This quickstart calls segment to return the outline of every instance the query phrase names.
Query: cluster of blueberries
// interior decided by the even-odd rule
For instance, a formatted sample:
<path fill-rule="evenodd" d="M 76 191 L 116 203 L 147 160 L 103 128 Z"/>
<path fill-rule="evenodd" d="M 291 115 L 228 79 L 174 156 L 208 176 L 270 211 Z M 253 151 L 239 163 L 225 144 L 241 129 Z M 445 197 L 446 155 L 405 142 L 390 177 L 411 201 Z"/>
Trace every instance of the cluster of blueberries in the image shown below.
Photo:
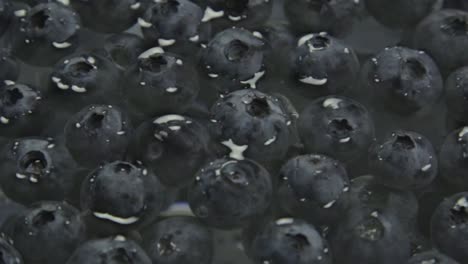
<path fill-rule="evenodd" d="M 218 232 L 233 232 L 239 236 L 230 246 L 257 264 L 468 264 L 468 51 L 468 1 L 459 0 L 0 0 L 0 264 L 207 264 L 244 263 L 248 260 L 219 260 Z M 382 50 L 363 51 L 364 42 L 374 42 L 374 32 L 358 32 L 360 23 L 367 19 L 400 37 Z M 348 41 L 359 33 L 366 36 L 359 41 Z"/>

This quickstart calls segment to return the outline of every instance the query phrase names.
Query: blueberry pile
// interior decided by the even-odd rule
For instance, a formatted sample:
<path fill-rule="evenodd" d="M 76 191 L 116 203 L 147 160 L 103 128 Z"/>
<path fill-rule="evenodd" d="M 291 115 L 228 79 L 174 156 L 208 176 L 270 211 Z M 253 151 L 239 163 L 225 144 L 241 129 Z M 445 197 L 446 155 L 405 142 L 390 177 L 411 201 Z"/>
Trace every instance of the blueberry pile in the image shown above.
<path fill-rule="evenodd" d="M 0 264 L 406 264 L 468 264 L 468 51 L 468 2 L 464 0 L 0 0 Z"/>

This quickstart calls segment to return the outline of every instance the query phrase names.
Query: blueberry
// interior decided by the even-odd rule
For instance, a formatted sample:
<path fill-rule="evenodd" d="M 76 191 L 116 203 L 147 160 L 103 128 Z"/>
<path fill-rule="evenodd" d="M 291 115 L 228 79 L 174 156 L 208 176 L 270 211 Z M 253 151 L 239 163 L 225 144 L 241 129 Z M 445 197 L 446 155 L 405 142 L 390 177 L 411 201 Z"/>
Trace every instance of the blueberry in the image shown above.
<path fill-rule="evenodd" d="M 463 263 L 468 256 L 466 249 L 465 251 L 468 232 L 467 226 L 468 218 L 468 193 L 462 192 L 453 195 L 441 202 L 432 216 L 431 225 L 431 235 L 432 241 L 436 248 L 441 252 L 461 263 Z"/>
<path fill-rule="evenodd" d="M 372 214 L 359 210 L 351 210 L 348 214 L 330 234 L 329 239 L 334 259 L 335 263 L 348 264 L 362 263 L 373 264 L 385 264 L 404 263 L 410 256 L 411 251 L 410 242 L 408 235 L 400 223 L 392 218 L 388 218 L 386 215 Z"/>
<path fill-rule="evenodd" d="M 137 35 L 132 34 L 128 33 L 121 33 L 112 35 L 106 39 L 103 47 L 103 51 L 106 57 L 110 59 L 119 69 L 124 70 L 137 63 L 139 55 L 146 50 L 146 43 L 142 38 Z"/>
<path fill-rule="evenodd" d="M 24 262 L 22 257 L 19 252 L 15 249 L 11 239 L 4 234 L 2 232 L 0 235 L 0 261 L 5 264 L 23 264 Z"/>
<path fill-rule="evenodd" d="M 435 10 L 440 7 L 437 0 L 396 0 L 398 1 L 390 0 L 366 0 L 365 2 L 367 10 L 373 15 L 375 19 L 386 26 L 394 28 L 401 28 L 403 29 L 414 26 L 424 18 Z"/>
<path fill-rule="evenodd" d="M 428 251 L 417 254 L 413 256 L 408 260 L 407 264 L 425 264 L 429 263 L 440 264 L 458 264 L 458 262 L 439 252 L 435 250 L 430 250 L 432 251 Z"/>
<path fill-rule="evenodd" d="M 212 120 L 211 118 L 212 129 L 216 140 L 231 150 L 229 156 L 236 159 L 242 159 L 245 157 L 264 163 L 269 163 L 273 161 L 282 159 L 285 155 L 290 145 L 291 135 L 290 126 L 294 117 L 290 116 L 287 110 L 278 97 L 260 92 L 257 90 L 247 89 L 233 92 L 225 96 L 213 105 L 211 110 Z"/>
<path fill-rule="evenodd" d="M 142 12 L 141 10 L 144 6 L 142 2 L 135 0 L 116 0 L 100 1 L 78 0 L 70 1 L 73 8 L 78 12 L 82 19 L 85 27 L 98 32 L 109 33 L 114 33 L 123 32 L 137 22 L 138 15 Z"/>
<path fill-rule="evenodd" d="M 75 51 L 79 43 L 78 34 L 80 30 L 80 17 L 70 8 L 58 2 L 48 2 L 39 4 L 31 8 L 21 23 L 16 36 L 17 40 L 15 46 L 14 52 L 17 57 L 28 63 L 41 66 L 48 66 L 54 64 L 61 58 Z"/>
<path fill-rule="evenodd" d="M 195 2 L 204 8 L 204 14 L 202 20 L 202 22 L 210 23 L 216 33 L 227 28 L 234 27 L 253 29 L 258 29 L 268 20 L 272 12 L 273 1 L 265 0 L 206 0 L 208 1 L 200 0 L 195 0 Z"/>
<path fill-rule="evenodd" d="M 129 155 L 135 160 L 139 160 L 153 171 L 163 183 L 169 186 L 184 186 L 193 181 L 196 173 L 206 162 L 208 157 L 212 155 L 210 145 L 210 137 L 208 131 L 202 123 L 189 117 L 171 114 L 173 115 L 165 115 L 144 123 L 137 129 L 134 137 L 129 146 Z"/>
<path fill-rule="evenodd" d="M 76 169 L 76 165 L 65 147 L 59 142 L 49 138 L 32 137 L 30 138 L 22 138 L 9 141 L 5 146 L 2 152 L 0 166 L 2 173 L 0 180 L 1 187 L 7 196 L 13 200 L 24 204 L 28 204 L 40 200 L 62 200 L 69 197 L 70 193 L 77 185 L 74 175 Z"/>
<path fill-rule="evenodd" d="M 194 183 L 189 187 L 188 194 L 188 201 L 195 215 L 201 219 L 207 225 L 219 228 L 230 229 L 247 225 L 249 222 L 254 220 L 268 209 L 272 195 L 272 185 L 269 172 L 256 162 L 249 160 L 237 160 L 226 158 L 215 160 L 204 167 L 197 173 Z"/>
<path fill-rule="evenodd" d="M 285 13 L 291 24 L 293 30 L 300 34 L 311 32 L 316 32 L 327 31 L 336 34 L 342 35 L 350 31 L 354 20 L 362 11 L 362 7 L 359 1 L 339 0 L 288 0 L 284 2 Z"/>
<path fill-rule="evenodd" d="M 210 264 L 212 259 L 213 251 L 213 240 L 211 231 L 200 223 L 195 217 L 171 217 L 158 222 L 150 226 L 142 231 L 143 237 L 142 245 L 148 253 L 153 263 L 168 264 L 196 263 L 199 264 Z"/>
<path fill-rule="evenodd" d="M 81 53 L 64 58 L 56 64 L 50 76 L 49 85 L 49 91 L 61 101 L 66 100 L 69 104 L 68 108 L 72 108 L 77 110 L 81 109 L 83 105 L 101 103 L 114 103 L 119 100 L 115 98 L 119 95 L 118 82 L 120 77 L 120 73 L 116 65 L 106 57 L 93 53 Z"/>
<path fill-rule="evenodd" d="M 468 55 L 465 51 L 465 48 L 468 44 L 468 13 L 460 10 L 448 9 L 434 12 L 425 18 L 417 27 L 414 33 L 414 45 L 418 48 L 426 51 L 436 61 L 442 72 L 446 74 L 458 68 L 468 64 Z"/>
<path fill-rule="evenodd" d="M 0 81 L 4 81 L 7 80 L 12 81 L 16 81 L 19 75 L 20 71 L 20 67 L 18 61 L 15 56 L 12 55 L 9 50 L 5 49 L 0 49 L 0 65 L 1 63 L 0 72 Z M 1 9 L 1 2 L 0 4 L 0 11 Z"/>
<path fill-rule="evenodd" d="M 308 105 L 302 112 L 298 121 L 298 127 L 299 133 L 306 150 L 311 153 L 323 153 L 329 155 L 342 161 L 349 161 L 354 160 L 361 156 L 365 155 L 369 146 L 374 138 L 374 127 L 373 122 L 366 108 L 359 103 L 349 98 L 338 96 L 329 96 L 317 99 Z"/>
<path fill-rule="evenodd" d="M 70 118 L 65 127 L 64 135 L 65 137 L 65 144 L 76 161 L 80 164 L 87 167 L 93 168 L 102 163 L 122 159 L 127 148 L 132 132 L 132 126 L 128 117 L 117 107 L 110 105 L 91 105 L 86 107 Z"/>
<path fill-rule="evenodd" d="M 465 190 L 468 186 L 468 161 L 468 127 L 463 127 L 450 133 L 446 138 L 440 149 L 439 159 L 441 170 L 441 176 L 447 183 L 460 190 Z"/>
<path fill-rule="evenodd" d="M 348 212 L 360 212 L 364 214 L 376 216 L 381 215 L 397 223 L 408 232 L 414 232 L 417 223 L 418 211 L 419 206 L 418 201 L 413 193 L 409 191 L 404 191 L 391 188 L 382 185 L 377 182 L 375 176 L 366 175 L 352 179 L 349 188 L 349 191 L 341 198 Z"/>
<path fill-rule="evenodd" d="M 291 57 L 296 46 L 296 42 L 295 37 L 291 31 L 288 24 L 286 20 L 278 20 L 267 24 L 263 27 L 258 29 L 259 30 L 252 33 L 263 39 L 267 44 L 265 56 L 265 67 L 269 69 L 269 74 L 276 74 L 276 72 L 288 72 L 288 67 L 284 67 L 283 63 L 289 61 Z"/>
<path fill-rule="evenodd" d="M 252 240 L 248 242 L 248 247 L 247 251 L 252 259 L 257 263 L 308 264 L 320 264 L 318 263 L 328 264 L 332 263 L 332 257 L 326 240 L 322 238 L 320 234 L 315 227 L 300 219 L 286 218 L 280 218 L 275 221 L 271 221 L 260 227 L 257 231 Z"/>
<path fill-rule="evenodd" d="M 42 94 L 36 88 L 26 84 L 16 83 L 12 81 L 5 81 L 4 85 L 0 89 L 0 134 L 3 136 L 15 137 L 36 135 L 40 132 L 42 123 L 47 115 L 46 105 L 42 97 Z"/>
<path fill-rule="evenodd" d="M 330 225 L 340 220 L 341 215 L 344 210 L 343 204 L 341 200 L 342 195 L 349 189 L 349 184 L 348 175 L 343 165 L 339 162 L 333 159 L 323 155 L 310 154 L 295 157 L 287 161 L 280 170 L 280 185 L 277 198 L 282 207 L 289 213 L 295 216 L 298 216 L 319 225 L 321 224 Z"/>
<path fill-rule="evenodd" d="M 13 218 L 5 233 L 12 238 L 14 245 L 23 256 L 25 263 L 39 263 L 60 264 L 65 263 L 68 258 L 73 252 L 85 239 L 85 226 L 78 210 L 72 206 L 64 202 L 56 202 L 44 201 L 32 205 L 22 213 Z"/>
<path fill-rule="evenodd" d="M 165 206 L 166 200 L 169 195 L 165 187 L 161 185 L 154 174 L 150 171 L 144 168 L 139 168 L 130 163 L 121 161 L 115 161 L 101 166 L 88 175 L 88 176 L 83 182 L 81 188 L 81 208 L 85 211 L 86 219 L 89 224 L 89 228 L 94 232 L 100 234 L 116 234 L 129 231 L 137 228 L 153 220 Z"/>
<path fill-rule="evenodd" d="M 403 47 L 386 48 L 386 49 L 367 61 L 362 70 L 362 82 L 372 95 L 374 100 L 378 106 L 383 106 L 391 111 L 405 115 L 412 114 L 430 108 L 442 97 L 443 91 L 443 80 L 436 64 L 426 53 L 419 51 Z"/>
<path fill-rule="evenodd" d="M 11 18 L 13 14 L 12 5 L 10 1 L 11 0 L 0 0 L 0 36 L 2 36 L 8 28 L 10 23 Z"/>
<path fill-rule="evenodd" d="M 309 34 L 301 37 L 298 42 L 291 64 L 294 80 L 298 82 L 298 88 L 307 95 L 324 95 L 340 93 L 348 89 L 352 88 L 358 77 L 360 67 L 358 58 L 351 47 L 339 40 L 325 33 Z"/>
<path fill-rule="evenodd" d="M 86 242 L 78 247 L 65 264 L 80 264 L 84 263 L 93 264 L 113 264 L 128 263 L 151 264 L 151 260 L 140 246 L 132 240 L 129 240 L 123 236 L 119 235 L 113 238 L 106 238 L 91 240 Z"/>
<path fill-rule="evenodd" d="M 238 28 L 230 28 L 219 33 L 209 42 L 207 47 L 202 50 L 201 58 L 199 67 L 201 67 L 201 74 L 205 76 L 206 82 L 208 86 L 204 92 L 213 94 L 215 90 L 222 94 L 245 88 L 256 88 L 259 84 L 266 72 L 264 63 L 265 57 L 265 44 L 264 40 L 256 36 L 251 32 L 247 30 Z"/>
<path fill-rule="evenodd" d="M 466 117 L 468 114 L 468 67 L 462 67 L 451 73 L 447 79 L 445 85 L 446 90 L 446 94 L 445 101 L 449 111 L 449 114 L 454 115 L 455 118 L 468 121 Z"/>
<path fill-rule="evenodd" d="M 200 41 L 206 41 L 210 36 L 211 30 L 209 26 L 202 22 L 203 14 L 203 10 L 196 4 L 188 0 L 165 0 L 163 1 L 155 1 L 152 5 L 148 7 L 141 18 L 139 18 L 139 24 L 145 38 L 153 43 L 158 43 L 160 47 L 171 46 L 175 44 L 179 44 L 187 46 L 190 43 L 196 43 Z"/>
<path fill-rule="evenodd" d="M 122 86 L 124 95 L 132 107 L 138 111 L 147 115 L 152 116 L 160 114 L 175 113 L 183 113 L 192 103 L 198 94 L 199 86 L 196 72 L 193 66 L 188 62 L 176 55 L 171 53 L 165 53 L 159 46 L 148 50 L 139 55 L 138 62 L 130 67 L 125 73 L 124 82 Z"/>
<path fill-rule="evenodd" d="M 432 182 L 438 173 L 438 163 L 435 151 L 431 143 L 428 139 L 417 133 L 408 131 L 398 130 L 385 137 L 382 141 L 374 144 L 369 151 L 369 165 L 371 173 L 377 177 L 376 179 L 383 184 L 394 188 L 403 189 L 414 189 L 426 186 Z"/>

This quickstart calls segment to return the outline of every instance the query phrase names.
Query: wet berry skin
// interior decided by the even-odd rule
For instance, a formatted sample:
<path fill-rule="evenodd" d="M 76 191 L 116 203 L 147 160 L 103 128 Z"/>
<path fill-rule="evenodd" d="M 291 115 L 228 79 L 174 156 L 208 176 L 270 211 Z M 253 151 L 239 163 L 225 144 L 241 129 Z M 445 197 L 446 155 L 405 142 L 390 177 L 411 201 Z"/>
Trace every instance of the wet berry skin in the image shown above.
<path fill-rule="evenodd" d="M 188 200 L 191 208 L 195 215 L 208 226 L 225 229 L 231 229 L 245 226 L 265 212 L 269 206 L 272 196 L 272 185 L 270 175 L 267 170 L 257 163 L 251 160 L 238 160 L 227 158 L 223 158 L 211 162 L 201 169 L 196 175 L 195 180 L 189 188 L 188 193 Z"/>
<path fill-rule="evenodd" d="M 260 92 L 257 90 L 247 89 L 233 92 L 218 100 L 211 108 L 211 126 L 214 139 L 226 147 L 230 156 L 237 159 L 249 158 L 267 164 L 275 160 L 279 160 L 283 158 L 291 143 L 291 123 L 294 118 L 283 103 L 278 97 Z"/>
<path fill-rule="evenodd" d="M 38 137 L 30 137 L 11 140 L 6 144 L 2 152 L 0 166 L 2 173 L 0 180 L 0 184 L 5 194 L 11 199 L 19 203 L 28 204 L 41 200 L 62 200 L 68 198 L 74 188 L 76 188 L 77 183 L 75 179 L 76 165 L 65 147 L 59 141 L 55 141 L 51 139 Z"/>
<path fill-rule="evenodd" d="M 190 63 L 182 58 L 174 54 L 164 52 L 159 46 L 148 50 L 139 55 L 137 63 L 132 65 L 125 73 L 122 86 L 123 94 L 132 109 L 147 116 L 152 117 L 156 115 L 175 113 L 182 113 L 188 109 L 198 95 L 199 87 L 196 71 Z"/>
<path fill-rule="evenodd" d="M 135 0 L 115 0 L 99 1 L 78 0 L 74 1 L 70 1 L 73 9 L 77 11 L 81 17 L 83 22 L 83 25 L 88 28 L 95 31 L 105 33 L 115 33 L 122 32 L 129 28 L 136 23 L 138 15 L 142 12 L 143 4 Z"/>
<path fill-rule="evenodd" d="M 293 59 L 291 60 L 292 78 L 296 81 L 299 91 L 307 96 L 315 97 L 319 95 L 337 94 L 353 88 L 353 85 L 358 78 L 360 66 L 358 58 L 351 47 L 338 39 L 331 36 L 326 33 L 321 33 L 317 34 L 310 34 L 303 36 L 298 40 Z"/>
<path fill-rule="evenodd" d="M 13 241 L 9 237 L 2 233 L 0 235 L 0 261 L 1 261 L 5 264 L 21 264 L 25 263 L 20 253 L 15 248 L 12 243 Z"/>
<path fill-rule="evenodd" d="M 442 179 L 453 187 L 459 190 L 465 190 L 468 186 L 468 168 L 467 164 L 468 152 L 468 127 L 463 127 L 450 133 L 445 139 L 440 149 L 439 158 Z"/>
<path fill-rule="evenodd" d="M 153 263 L 170 264 L 194 263 L 205 264 L 210 264 L 212 259 L 213 251 L 213 240 L 211 231 L 205 226 L 200 223 L 196 218 L 188 216 L 184 217 L 172 217 L 164 219 L 149 226 L 142 231 L 143 236 L 142 241 L 143 248 L 147 251 Z"/>
<path fill-rule="evenodd" d="M 15 81 L 16 81 L 18 77 L 20 72 L 20 68 L 19 63 L 15 56 L 13 56 L 9 50 L 5 49 L 0 49 L 0 63 L 2 66 L 0 69 L 0 82 L 2 82 L 6 80 Z"/>
<path fill-rule="evenodd" d="M 126 114 L 120 108 L 110 105 L 91 105 L 86 107 L 71 117 L 65 126 L 64 137 L 65 135 L 65 144 L 76 161 L 84 167 L 93 168 L 97 167 L 99 164 L 116 160 L 122 159 L 127 148 L 128 143 L 133 133 L 133 128 L 129 119 Z"/>
<path fill-rule="evenodd" d="M 158 117 L 143 123 L 136 131 L 129 145 L 129 149 L 128 154 L 132 160 L 136 160 L 140 161 L 154 172 L 164 185 L 176 187 L 184 186 L 192 182 L 197 171 L 208 161 L 208 157 L 213 156 L 209 133 L 205 126 L 198 121 L 190 117 L 172 114 Z"/>
<path fill-rule="evenodd" d="M 57 2 L 47 2 L 38 4 L 31 8 L 16 30 L 17 32 L 14 54 L 19 58 L 24 61 L 31 64 L 41 66 L 49 66 L 54 64 L 61 58 L 74 52 L 79 44 L 79 34 L 81 25 L 80 16 L 69 7 Z"/>
<path fill-rule="evenodd" d="M 467 257 L 467 253 L 465 249 L 467 246 L 467 242 L 468 230 L 466 224 L 468 220 L 467 207 L 468 209 L 468 193 L 463 192 L 452 195 L 440 203 L 433 215 L 431 221 L 431 234 L 432 242 L 439 251 L 448 256 L 461 263 L 463 263 Z"/>
<path fill-rule="evenodd" d="M 154 2 L 149 6 L 141 17 L 139 23 L 145 40 L 157 44 L 162 47 L 166 47 L 170 50 L 174 45 L 177 46 L 187 48 L 193 44 L 197 45 L 198 42 L 206 42 L 211 36 L 211 29 L 210 25 L 206 23 L 202 23 L 203 11 L 198 5 L 188 0 L 170 0 Z"/>
<path fill-rule="evenodd" d="M 335 0 L 331 1 L 314 0 L 310 1 L 306 0 L 288 0 L 284 2 L 285 13 L 291 24 L 293 30 L 299 34 L 303 34 L 313 32 L 318 32 L 327 31 L 335 35 L 345 35 L 351 28 L 353 19 L 357 17 L 361 12 L 362 7 L 359 1 Z"/>
<path fill-rule="evenodd" d="M 103 54 L 109 59 L 121 70 L 125 70 L 129 67 L 136 63 L 139 55 L 146 50 L 147 45 L 143 39 L 137 35 L 125 32 L 125 33 L 116 34 L 112 35 L 105 40 L 102 50 Z"/>
<path fill-rule="evenodd" d="M 349 182 L 348 175 L 344 166 L 338 161 L 323 155 L 309 154 L 295 157 L 287 161 L 281 169 L 279 174 L 280 180 L 280 184 L 278 192 L 278 200 L 284 210 L 292 215 L 300 217 L 318 225 L 331 225 L 338 221 L 345 208 L 341 200 L 342 196 L 349 188 Z"/>
<path fill-rule="evenodd" d="M 68 258 L 73 252 L 85 239 L 86 228 L 78 210 L 72 206 L 64 202 L 56 202 L 44 201 L 35 203 L 22 213 L 14 217 L 6 228 L 6 234 L 10 236 L 15 246 L 22 255 L 24 259 L 25 263 L 41 263 L 60 264 L 65 263 Z"/>
<path fill-rule="evenodd" d="M 403 115 L 413 114 L 427 109 L 433 107 L 442 96 L 444 90 L 442 77 L 437 66 L 430 56 L 423 52 L 403 47 L 392 47 L 382 51 L 372 58 L 367 61 L 362 70 L 362 83 L 372 95 L 375 105 L 380 108 L 385 108 L 396 113 Z"/>
<path fill-rule="evenodd" d="M 383 140 L 372 145 L 369 151 L 369 162 L 370 172 L 377 177 L 376 179 L 381 183 L 390 187 L 407 190 L 419 188 L 426 186 L 432 182 L 438 173 L 438 160 L 434 149 L 430 141 L 423 136 L 417 133 L 408 131 L 398 130 L 386 136 Z"/>
<path fill-rule="evenodd" d="M 5 81 L 4 83 L 0 83 L 0 135 L 10 137 L 30 136 L 37 135 L 41 132 L 43 122 L 47 119 L 48 109 L 47 105 L 48 101 L 43 96 L 41 92 L 37 88 L 27 84 L 16 83 L 11 81 Z"/>
<path fill-rule="evenodd" d="M 80 110 L 83 106 L 88 104 L 109 103 L 115 104 L 121 102 L 117 97 L 120 91 L 119 88 L 120 73 L 117 67 L 112 61 L 105 57 L 94 52 L 84 52 L 72 55 L 61 59 L 54 67 L 48 81 L 48 88 L 51 95 L 59 101 L 66 101 L 69 109 Z"/>
<path fill-rule="evenodd" d="M 396 0 L 398 1 L 390 0 L 366 0 L 365 2 L 367 10 L 374 16 L 374 18 L 384 25 L 389 27 L 406 29 L 414 26 L 437 8 L 437 0 Z"/>
<path fill-rule="evenodd" d="M 399 190 L 381 185 L 376 179 L 376 177 L 371 175 L 365 175 L 352 179 L 347 192 L 343 195 L 342 200 L 347 211 L 348 212 L 360 212 L 364 214 L 377 216 L 381 215 L 397 223 L 408 232 L 414 232 L 417 222 L 419 204 L 417 198 L 412 192 Z"/>
<path fill-rule="evenodd" d="M 154 174 L 150 171 L 144 168 L 140 168 L 130 163 L 121 161 L 115 161 L 101 166 L 89 174 L 83 182 L 81 188 L 81 209 L 86 212 L 85 217 L 90 229 L 95 233 L 104 235 L 115 234 L 120 234 L 138 228 L 154 219 L 167 203 L 166 199 L 170 196 L 165 187 L 161 185 Z"/>
<path fill-rule="evenodd" d="M 120 235 L 119 236 L 90 240 L 84 243 L 77 248 L 65 264 L 79 264 L 83 263 L 94 264 L 100 264 L 104 263 L 109 264 L 130 263 L 151 264 L 151 261 L 143 249 L 135 242 Z"/>
<path fill-rule="evenodd" d="M 467 64 L 468 62 L 468 56 L 464 49 L 468 43 L 468 29 L 467 25 L 468 17 L 468 13 L 460 10 L 446 9 L 434 12 L 425 18 L 417 27 L 414 34 L 414 46 L 425 51 L 433 58 L 440 68 L 441 72 L 447 74 L 454 70 Z"/>
<path fill-rule="evenodd" d="M 449 111 L 449 114 L 462 121 L 468 121 L 467 114 L 468 116 L 468 67 L 463 67 L 456 70 L 449 75 L 446 81 L 445 86 L 446 92 L 445 101 Z"/>
<path fill-rule="evenodd" d="M 320 234 L 314 226 L 300 219 L 286 218 L 282 218 L 275 221 L 271 221 L 260 227 L 251 240 L 247 242 L 247 251 L 249 256 L 257 263 L 273 263 L 296 264 L 317 264 L 321 263 L 328 264 L 332 263 L 332 254 L 327 242 Z"/>
<path fill-rule="evenodd" d="M 416 254 L 409 259 L 407 263 L 408 264 L 419 264 L 432 263 L 430 262 L 437 264 L 456 264 L 460 263 L 447 256 L 435 250 L 430 250 L 432 251 L 428 251 Z"/>
<path fill-rule="evenodd" d="M 358 210 L 351 210 L 348 214 L 331 233 L 328 238 L 330 243 L 332 252 L 337 252 L 333 255 L 335 263 L 350 264 L 358 263 L 379 264 L 383 264 L 404 263 L 410 256 L 411 251 L 409 239 L 406 232 L 399 222 L 387 217 L 386 215 L 372 214 Z"/>
<path fill-rule="evenodd" d="M 264 40 L 256 36 L 251 32 L 247 30 L 239 28 L 231 28 L 223 31 L 214 36 L 205 49 L 201 50 L 201 58 L 199 64 L 200 73 L 203 77 L 206 84 L 201 91 L 202 95 L 208 96 L 209 93 L 212 97 L 216 92 L 224 94 L 245 88 L 257 88 L 265 75 L 266 71 L 264 63 L 266 46 Z"/>
<path fill-rule="evenodd" d="M 367 153 L 368 148 L 374 139 L 374 124 L 367 109 L 358 102 L 346 97 L 338 96 L 327 96 L 315 100 L 307 105 L 301 114 L 298 121 L 298 131 L 306 150 L 310 153 L 323 153 L 342 161 L 352 161 Z"/>

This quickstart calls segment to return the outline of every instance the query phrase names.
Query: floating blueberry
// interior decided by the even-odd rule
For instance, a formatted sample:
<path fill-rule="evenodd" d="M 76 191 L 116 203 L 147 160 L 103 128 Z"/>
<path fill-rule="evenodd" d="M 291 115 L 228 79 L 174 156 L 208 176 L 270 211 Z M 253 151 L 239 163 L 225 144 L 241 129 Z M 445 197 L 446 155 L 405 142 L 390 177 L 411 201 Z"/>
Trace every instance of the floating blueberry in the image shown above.
<path fill-rule="evenodd" d="M 308 105 L 302 112 L 298 121 L 298 127 L 299 133 L 306 150 L 311 153 L 324 153 L 342 161 L 352 161 L 366 154 L 369 146 L 374 141 L 374 125 L 369 113 L 365 107 L 352 99 L 340 96 L 329 96 L 317 99 Z"/>
<path fill-rule="evenodd" d="M 139 55 L 145 51 L 147 45 L 143 39 L 137 35 L 128 33 L 121 33 L 112 35 L 106 39 L 103 48 L 104 53 L 106 57 L 113 61 L 116 66 L 121 70 L 125 70 L 136 63 Z"/>
<path fill-rule="evenodd" d="M 194 183 L 189 187 L 188 194 L 188 200 L 194 214 L 209 226 L 226 229 L 231 229 L 245 226 L 262 214 L 267 210 L 270 205 L 272 194 L 272 185 L 270 175 L 262 166 L 255 162 L 250 160 L 239 160 L 224 158 L 213 161 L 199 171 L 196 175 Z"/>
<path fill-rule="evenodd" d="M 441 176 L 445 181 L 458 190 L 465 190 L 468 186 L 468 127 L 463 127 L 450 133 L 446 138 L 440 149 L 439 159 L 441 171 Z"/>
<path fill-rule="evenodd" d="M 75 177 L 76 165 L 65 147 L 59 142 L 49 138 L 31 137 L 11 140 L 6 144 L 2 152 L 0 163 L 0 168 L 2 172 L 0 179 L 0 184 L 5 194 L 11 199 L 20 203 L 27 204 L 41 200 L 63 200 L 69 198 L 78 183 Z"/>
<path fill-rule="evenodd" d="M 438 173 L 438 162 L 436 154 L 431 143 L 428 139 L 417 133 L 408 131 L 399 130 L 391 133 L 379 143 L 375 143 L 369 150 L 369 165 L 371 173 L 376 176 L 378 181 L 390 187 L 401 189 L 414 189 L 426 186 L 432 182 Z"/>
<path fill-rule="evenodd" d="M 140 246 L 132 240 L 128 240 L 125 236 L 118 235 L 113 238 L 106 238 L 91 240 L 86 242 L 79 247 L 77 249 L 71 256 L 65 264 L 80 264 L 84 263 L 93 264 L 113 264 L 128 263 L 151 264 L 151 260 Z"/>
<path fill-rule="evenodd" d="M 368 90 L 371 93 L 377 107 L 384 107 L 391 111 L 404 115 L 412 114 L 433 107 L 442 96 L 443 92 L 443 80 L 437 66 L 433 60 L 424 52 L 402 47 L 385 48 L 386 49 L 367 61 L 362 70 L 362 83 Z"/>
<path fill-rule="evenodd" d="M 210 264 L 212 259 L 213 251 L 213 240 L 211 231 L 207 227 L 203 225 L 194 217 L 172 217 L 160 221 L 146 228 L 142 231 L 143 237 L 142 245 L 148 253 L 153 263 L 170 264 L 194 263 L 201 264 Z"/>

